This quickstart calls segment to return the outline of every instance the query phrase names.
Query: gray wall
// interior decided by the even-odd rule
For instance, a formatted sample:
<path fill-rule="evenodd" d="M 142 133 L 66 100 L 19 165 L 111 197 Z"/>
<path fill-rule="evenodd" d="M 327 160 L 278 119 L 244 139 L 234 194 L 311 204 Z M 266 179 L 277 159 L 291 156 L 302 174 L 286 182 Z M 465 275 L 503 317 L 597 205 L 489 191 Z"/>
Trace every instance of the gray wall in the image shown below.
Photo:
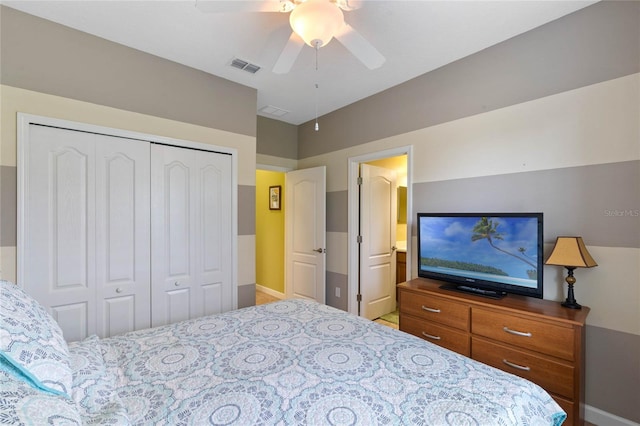
<path fill-rule="evenodd" d="M 260 116 L 257 116 L 257 144 L 256 148 L 257 154 L 261 154 L 288 159 L 298 159 L 297 137 L 298 127 L 284 122 Z"/>
<path fill-rule="evenodd" d="M 305 122 L 299 129 L 299 159 L 318 155 L 451 121 L 637 72 L 640 68 L 639 29 L 640 2 L 608 1 L 596 4 L 457 61 L 322 117 L 322 132 L 314 132 L 314 121 Z"/>
<path fill-rule="evenodd" d="M 161 58 L 6 7 L 1 5 L 1 36 L 0 40 L 2 56 L 0 82 L 5 85 L 51 94 L 126 110 L 251 136 L 256 136 L 256 114 L 257 90 Z"/>
<path fill-rule="evenodd" d="M 640 160 L 521 173 L 413 184 L 414 213 L 421 212 L 528 211 L 543 212 L 547 219 L 544 225 L 545 243 L 552 244 L 557 236 L 571 233 L 588 236 L 588 244 L 596 246 L 640 248 L 640 232 L 628 232 L 632 230 L 640 230 L 640 213 L 618 216 L 605 214 L 615 206 L 620 210 L 634 210 L 640 207 L 640 193 L 637 189 L 640 182 Z M 414 223 L 413 236 L 417 233 Z"/>

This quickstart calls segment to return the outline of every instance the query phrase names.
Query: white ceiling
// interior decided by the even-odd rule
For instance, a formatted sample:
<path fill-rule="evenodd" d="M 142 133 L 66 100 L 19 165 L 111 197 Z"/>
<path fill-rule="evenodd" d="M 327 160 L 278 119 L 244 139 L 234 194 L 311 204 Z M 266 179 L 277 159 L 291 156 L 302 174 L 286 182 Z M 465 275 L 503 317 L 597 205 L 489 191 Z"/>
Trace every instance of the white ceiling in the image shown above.
<path fill-rule="evenodd" d="M 386 61 L 379 69 L 369 70 L 335 40 L 318 51 L 318 70 L 314 48 L 305 46 L 290 72 L 281 76 L 270 71 L 291 33 L 287 14 L 278 12 L 268 13 L 205 13 L 203 5 L 215 9 L 229 6 L 229 2 L 217 0 L 145 1 L 62 1 L 2 1 L 7 6 L 137 49 L 255 88 L 258 94 L 257 110 L 259 114 L 297 125 L 316 117 L 316 95 L 318 116 L 325 114 L 527 31 L 594 3 L 589 0 L 540 0 L 536 1 L 506 0 L 499 1 L 367 0 L 356 10 L 343 13 L 346 21 L 386 57 Z M 239 58 L 263 67 L 255 75 L 229 66 L 232 58 Z M 273 106 L 289 112 L 280 118 L 259 112 L 266 106 Z"/>

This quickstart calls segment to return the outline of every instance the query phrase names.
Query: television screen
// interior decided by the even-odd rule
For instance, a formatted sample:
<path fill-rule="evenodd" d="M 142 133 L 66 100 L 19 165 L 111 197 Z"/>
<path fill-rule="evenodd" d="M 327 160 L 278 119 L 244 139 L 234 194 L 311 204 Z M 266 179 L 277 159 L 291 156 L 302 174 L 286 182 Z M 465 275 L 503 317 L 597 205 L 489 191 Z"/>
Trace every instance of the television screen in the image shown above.
<path fill-rule="evenodd" d="M 419 213 L 417 222 L 418 232 L 418 276 L 446 281 L 455 289 L 492 297 L 500 297 L 507 293 L 513 293 L 542 298 L 543 294 L 542 275 L 543 261 L 542 257 L 543 243 L 543 213 Z"/>

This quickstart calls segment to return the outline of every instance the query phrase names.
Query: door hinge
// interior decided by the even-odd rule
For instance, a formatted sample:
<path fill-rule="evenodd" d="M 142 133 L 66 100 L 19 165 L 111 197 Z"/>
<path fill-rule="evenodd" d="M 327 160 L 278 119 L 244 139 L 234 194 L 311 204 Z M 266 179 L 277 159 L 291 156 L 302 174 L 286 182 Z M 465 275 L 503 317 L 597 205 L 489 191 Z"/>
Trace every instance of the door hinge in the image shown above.
<path fill-rule="evenodd" d="M 363 178 L 359 176 L 357 179 L 357 185 L 362 185 L 363 183 Z"/>
<path fill-rule="evenodd" d="M 357 302 L 361 302 L 362 300 L 362 294 L 357 294 Z"/>
<path fill-rule="evenodd" d="M 362 243 L 363 239 L 361 235 L 358 235 L 357 238 L 357 243 L 360 244 Z"/>

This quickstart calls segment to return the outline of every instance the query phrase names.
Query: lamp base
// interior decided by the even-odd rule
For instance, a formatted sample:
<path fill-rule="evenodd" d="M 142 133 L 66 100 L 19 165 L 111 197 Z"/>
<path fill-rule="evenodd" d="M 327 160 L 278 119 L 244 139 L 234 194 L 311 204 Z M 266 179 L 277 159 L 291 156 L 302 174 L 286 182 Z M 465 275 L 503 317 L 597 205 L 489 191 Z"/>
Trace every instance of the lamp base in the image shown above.
<path fill-rule="evenodd" d="M 565 302 L 561 302 L 561 306 L 572 309 L 581 309 L 582 307 L 576 300 L 574 294 L 574 287 L 575 279 L 573 273 L 574 267 L 566 267 L 568 271 L 568 276 L 566 277 L 566 281 L 568 284 L 568 293 Z"/>
<path fill-rule="evenodd" d="M 582 307 L 581 305 L 574 301 L 570 301 L 567 299 L 566 301 L 561 303 L 561 306 L 572 309 L 581 309 Z"/>

